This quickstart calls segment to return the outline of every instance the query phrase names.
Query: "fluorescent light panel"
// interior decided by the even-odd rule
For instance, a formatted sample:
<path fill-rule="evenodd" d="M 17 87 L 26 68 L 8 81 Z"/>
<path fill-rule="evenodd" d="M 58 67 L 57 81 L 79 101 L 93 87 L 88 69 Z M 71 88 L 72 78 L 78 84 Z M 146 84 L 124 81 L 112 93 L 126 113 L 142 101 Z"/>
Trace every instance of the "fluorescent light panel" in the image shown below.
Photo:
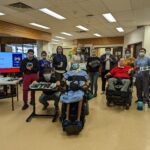
<path fill-rule="evenodd" d="M 45 26 L 35 23 L 30 23 L 30 25 L 34 26 L 45 29 L 51 29 L 49 27 Z"/>
<path fill-rule="evenodd" d="M 80 25 L 79 25 L 75 27 L 77 27 L 78 28 L 85 31 L 86 31 L 90 30 L 85 27 Z"/>
<path fill-rule="evenodd" d="M 112 22 L 116 22 L 116 20 L 111 13 L 105 13 L 107 14 L 103 14 L 104 18 L 108 21 L 112 23 Z"/>
<path fill-rule="evenodd" d="M 0 12 L 0 16 L 6 15 L 4 13 Z"/>
<path fill-rule="evenodd" d="M 53 39 L 52 40 L 52 41 L 59 42 L 61 40 Z"/>
<path fill-rule="evenodd" d="M 72 36 L 72 34 L 64 32 L 62 32 L 60 33 L 68 36 Z"/>
<path fill-rule="evenodd" d="M 62 39 L 66 39 L 66 38 L 58 36 L 54 36 L 57 38 Z"/>
<path fill-rule="evenodd" d="M 118 27 L 116 28 L 118 32 L 124 32 L 124 29 L 122 27 Z"/>
<path fill-rule="evenodd" d="M 97 33 L 93 34 L 98 37 L 101 37 L 101 35 Z"/>
<path fill-rule="evenodd" d="M 51 10 L 47 8 L 43 8 L 38 10 L 40 10 L 40 11 L 51 16 L 60 20 L 62 20 L 66 19 L 66 18 L 62 16 Z"/>

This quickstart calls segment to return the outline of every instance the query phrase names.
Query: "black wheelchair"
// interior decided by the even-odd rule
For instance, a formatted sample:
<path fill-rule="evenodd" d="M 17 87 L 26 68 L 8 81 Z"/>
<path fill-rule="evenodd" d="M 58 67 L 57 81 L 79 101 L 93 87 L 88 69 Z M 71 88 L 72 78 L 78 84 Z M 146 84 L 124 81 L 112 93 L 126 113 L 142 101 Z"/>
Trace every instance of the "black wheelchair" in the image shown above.
<path fill-rule="evenodd" d="M 130 83 L 131 82 L 129 87 L 128 88 L 127 92 L 125 92 L 121 91 L 121 89 L 123 86 L 123 84 L 120 78 L 117 78 L 117 81 L 115 85 L 113 86 L 115 86 L 115 90 L 109 90 L 109 85 L 107 86 L 106 91 L 107 106 L 109 107 L 117 105 L 119 106 L 123 106 L 127 111 L 130 107 L 132 102 L 132 78 L 130 79 Z"/>

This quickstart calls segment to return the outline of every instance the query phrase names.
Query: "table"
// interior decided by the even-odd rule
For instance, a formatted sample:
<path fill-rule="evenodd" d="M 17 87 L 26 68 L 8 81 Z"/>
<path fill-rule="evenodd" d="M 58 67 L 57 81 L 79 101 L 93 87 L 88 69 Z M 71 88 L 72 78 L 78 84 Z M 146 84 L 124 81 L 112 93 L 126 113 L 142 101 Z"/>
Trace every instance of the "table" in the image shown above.
<path fill-rule="evenodd" d="M 23 78 L 19 78 L 5 77 L 0 77 L 0 86 L 10 86 L 11 87 L 11 91 L 10 95 L 6 95 L 0 99 L 8 98 L 11 97 L 12 99 L 12 111 L 14 111 L 14 97 L 17 96 L 17 101 L 19 101 L 19 99 L 18 92 L 19 94 L 18 89 L 18 85 L 22 79 Z M 15 87 L 16 85 L 16 95 L 14 95 L 12 90 L 14 85 Z"/>
<path fill-rule="evenodd" d="M 50 118 L 48 117 L 53 117 L 52 122 L 55 122 L 59 116 L 59 112 L 57 111 L 56 110 L 55 114 L 37 114 L 36 111 L 36 106 L 35 97 L 33 100 L 33 111 L 32 112 L 26 120 L 26 122 L 31 122 L 32 118 L 36 118 L 43 117 L 45 118 L 46 117 Z M 42 91 L 45 89 L 31 89 L 30 87 L 30 91 L 36 91 L 34 92 L 38 91 Z"/>

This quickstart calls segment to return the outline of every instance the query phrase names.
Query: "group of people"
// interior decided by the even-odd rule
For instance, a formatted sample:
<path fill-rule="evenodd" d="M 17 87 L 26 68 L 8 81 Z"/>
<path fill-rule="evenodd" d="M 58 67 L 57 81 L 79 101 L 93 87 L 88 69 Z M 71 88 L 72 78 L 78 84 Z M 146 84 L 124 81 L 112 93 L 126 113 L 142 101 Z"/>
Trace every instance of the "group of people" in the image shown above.
<path fill-rule="evenodd" d="M 86 65 L 86 71 L 82 72 L 79 67 L 79 63 L 84 60 L 79 49 L 73 59 L 71 64 L 71 68 L 67 71 L 66 69 L 68 64 L 67 58 L 63 53 L 63 48 L 60 46 L 58 46 L 56 52 L 57 52 L 54 56 L 52 62 L 47 60 L 47 54 L 44 50 L 41 54 L 42 59 L 38 61 L 34 56 L 34 52 L 32 49 L 28 50 L 27 57 L 22 61 L 21 66 L 21 71 L 23 75 L 23 98 L 24 104 L 21 110 L 25 110 L 29 107 L 28 100 L 28 96 L 29 86 L 35 81 L 40 81 L 45 82 L 56 83 L 57 86 L 61 86 L 63 81 L 73 74 L 79 74 L 85 76 L 86 78 L 85 86 L 90 86 L 90 89 L 95 98 L 98 92 L 98 79 L 101 74 L 102 84 L 101 94 L 105 93 L 107 78 L 108 80 L 109 88 L 114 91 L 114 85 L 116 81 L 116 78 L 121 78 L 123 84 L 122 91 L 126 91 L 131 82 L 131 78 L 134 76 L 136 79 L 135 83 L 137 91 L 137 95 L 138 101 L 147 101 L 149 104 L 149 81 L 150 77 L 149 70 L 147 69 L 141 71 L 141 67 L 150 67 L 150 58 L 146 57 L 146 49 L 142 48 L 139 51 L 137 59 L 134 59 L 131 55 L 130 49 L 125 51 L 125 57 L 117 61 L 115 57 L 111 52 L 111 48 L 106 48 L 105 53 L 99 58 L 97 55 L 96 50 L 92 50 L 90 56 L 87 60 Z M 58 110 L 58 104 L 59 100 L 66 102 L 66 98 L 69 101 L 75 93 L 81 101 L 83 98 L 83 93 L 78 91 L 72 93 L 70 92 L 66 94 L 61 95 L 60 91 L 53 91 L 49 92 L 44 90 L 39 99 L 43 106 L 43 110 L 47 109 L 49 104 L 47 101 L 51 99 L 55 99 L 55 106 Z M 35 93 L 33 90 L 31 93 L 31 99 L 30 104 L 33 105 L 33 100 L 35 97 Z M 80 112 L 82 101 L 80 106 L 79 104 L 79 113 L 78 115 L 79 117 L 81 112 Z M 67 108 L 69 113 L 69 104 Z M 112 76 L 109 80 L 108 78 L 108 77 Z M 90 85 L 88 81 L 88 80 L 90 80 Z"/>

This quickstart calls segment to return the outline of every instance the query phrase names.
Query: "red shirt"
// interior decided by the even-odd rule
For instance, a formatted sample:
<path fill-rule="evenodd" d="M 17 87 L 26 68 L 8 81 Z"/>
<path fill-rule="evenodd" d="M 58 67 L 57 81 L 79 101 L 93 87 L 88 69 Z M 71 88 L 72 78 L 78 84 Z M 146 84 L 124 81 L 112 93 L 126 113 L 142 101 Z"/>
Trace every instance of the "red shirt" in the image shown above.
<path fill-rule="evenodd" d="M 126 66 L 123 68 L 121 68 L 117 66 L 118 67 L 113 68 L 110 72 L 110 73 L 113 77 L 122 78 L 130 78 L 130 74 L 129 76 L 128 71 L 132 68 L 130 66 Z"/>

